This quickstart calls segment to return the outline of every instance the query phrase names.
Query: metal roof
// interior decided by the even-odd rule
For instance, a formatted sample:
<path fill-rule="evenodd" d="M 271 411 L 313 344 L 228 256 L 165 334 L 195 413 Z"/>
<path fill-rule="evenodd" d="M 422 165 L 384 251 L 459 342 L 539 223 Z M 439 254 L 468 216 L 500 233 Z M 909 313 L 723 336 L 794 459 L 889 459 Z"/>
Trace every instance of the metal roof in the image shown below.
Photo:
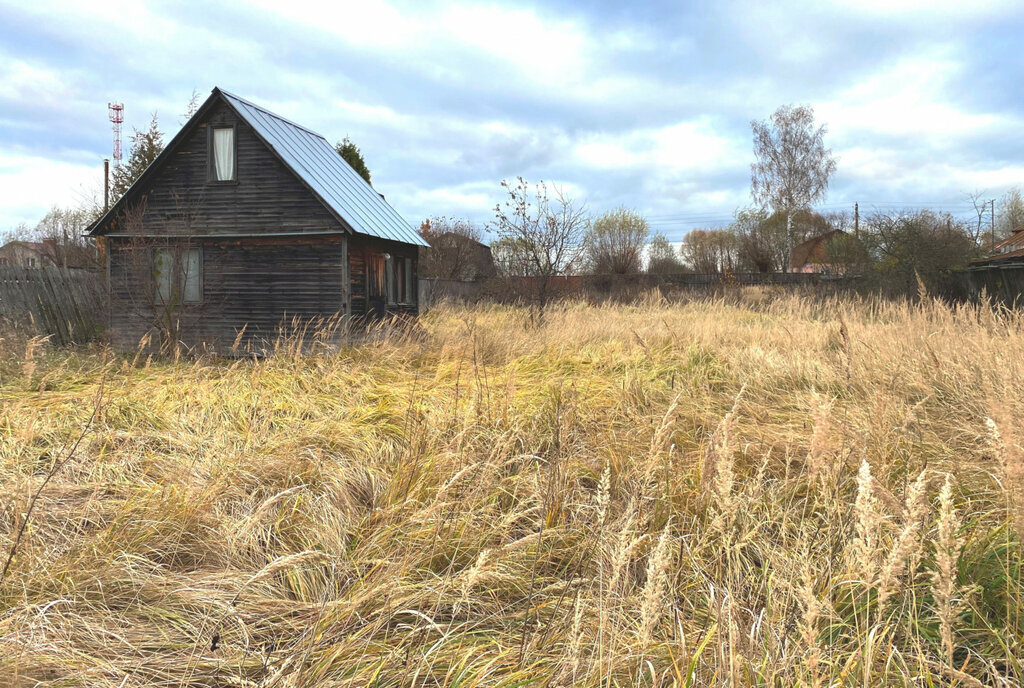
<path fill-rule="evenodd" d="M 356 173 L 324 137 L 235 95 L 216 88 L 238 113 L 316 195 L 357 233 L 395 241 L 426 246 L 430 246 L 369 183 Z"/>

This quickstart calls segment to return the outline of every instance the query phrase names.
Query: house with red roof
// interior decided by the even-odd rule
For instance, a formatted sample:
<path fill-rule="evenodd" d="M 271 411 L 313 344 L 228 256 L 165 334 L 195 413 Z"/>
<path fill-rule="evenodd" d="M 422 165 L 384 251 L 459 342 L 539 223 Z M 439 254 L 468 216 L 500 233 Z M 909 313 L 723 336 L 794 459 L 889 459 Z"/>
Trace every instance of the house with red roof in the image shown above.
<path fill-rule="evenodd" d="M 40 242 L 16 240 L 8 242 L 0 248 L 0 266 L 9 266 L 36 269 L 56 265 L 56 240 L 48 239 Z"/>
<path fill-rule="evenodd" d="M 990 253 L 987 257 L 972 262 L 971 264 L 976 266 L 997 265 L 1001 266 L 1011 263 L 1024 263 L 1024 225 L 1014 230 L 1010 235 L 994 245 Z"/>
<path fill-rule="evenodd" d="M 846 265 L 838 259 L 841 254 L 840 244 L 848 235 L 845 231 L 836 229 L 811 238 L 796 246 L 790 254 L 789 272 L 813 274 L 843 274 L 846 269 Z"/>

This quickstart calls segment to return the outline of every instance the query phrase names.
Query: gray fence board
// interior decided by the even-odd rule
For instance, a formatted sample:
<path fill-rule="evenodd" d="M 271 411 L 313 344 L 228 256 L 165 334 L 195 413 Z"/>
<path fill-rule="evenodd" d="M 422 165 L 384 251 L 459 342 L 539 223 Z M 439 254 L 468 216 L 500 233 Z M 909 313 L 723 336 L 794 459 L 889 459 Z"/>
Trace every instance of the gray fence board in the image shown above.
<path fill-rule="evenodd" d="M 40 334 L 50 335 L 54 343 L 63 345 L 95 338 L 100 332 L 104 302 L 104 292 L 100 275 L 92 271 L 51 267 L 36 269 L 3 265 L 0 269 L 0 318 L 22 325 L 28 325 Z"/>

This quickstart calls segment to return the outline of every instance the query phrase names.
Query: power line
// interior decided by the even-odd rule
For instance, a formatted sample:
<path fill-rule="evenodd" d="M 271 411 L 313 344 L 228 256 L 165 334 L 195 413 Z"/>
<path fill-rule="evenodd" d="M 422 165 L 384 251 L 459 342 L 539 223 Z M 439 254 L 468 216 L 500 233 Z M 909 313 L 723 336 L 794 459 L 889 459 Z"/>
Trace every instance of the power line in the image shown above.
<path fill-rule="evenodd" d="M 872 202 L 860 202 L 860 206 L 883 207 L 889 208 L 894 207 L 913 209 L 912 208 L 962 210 L 972 210 L 973 206 L 968 203 L 951 204 L 947 203 L 927 203 L 884 201 Z M 663 222 L 677 222 L 715 220 L 725 217 L 732 218 L 735 213 L 721 212 L 708 212 L 704 213 L 685 213 L 647 216 L 648 222 L 652 224 Z M 853 209 L 854 202 L 838 204 L 825 204 L 816 206 L 810 210 Z"/>

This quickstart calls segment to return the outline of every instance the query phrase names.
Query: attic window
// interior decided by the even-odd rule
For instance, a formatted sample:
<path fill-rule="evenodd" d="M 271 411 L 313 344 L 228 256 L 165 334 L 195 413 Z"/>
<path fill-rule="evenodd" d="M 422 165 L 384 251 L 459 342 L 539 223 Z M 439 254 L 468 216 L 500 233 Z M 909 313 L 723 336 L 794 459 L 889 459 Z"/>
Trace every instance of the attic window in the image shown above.
<path fill-rule="evenodd" d="M 212 129 L 211 146 L 211 164 L 212 180 L 217 181 L 236 181 L 236 164 L 235 131 L 234 127 L 217 127 Z"/>

